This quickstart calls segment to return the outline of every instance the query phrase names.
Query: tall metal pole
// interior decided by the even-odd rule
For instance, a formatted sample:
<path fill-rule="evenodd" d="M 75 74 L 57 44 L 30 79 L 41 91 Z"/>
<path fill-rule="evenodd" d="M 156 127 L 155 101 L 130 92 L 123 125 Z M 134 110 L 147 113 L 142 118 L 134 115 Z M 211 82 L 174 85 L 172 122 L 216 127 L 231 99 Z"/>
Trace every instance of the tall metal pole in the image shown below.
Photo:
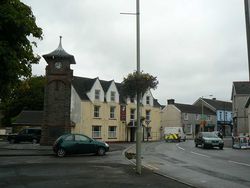
<path fill-rule="evenodd" d="M 249 0 L 244 0 L 245 10 L 245 14 L 246 30 L 247 44 L 248 60 L 249 76 L 249 81 L 250 79 L 250 20 L 249 7 L 250 9 L 249 4 L 250 6 Z"/>
<path fill-rule="evenodd" d="M 141 93 L 138 93 L 137 91 L 137 121 L 136 140 L 136 173 L 141 174 L 141 143 L 142 137 L 141 120 L 140 109 L 141 97 Z M 140 74 L 140 12 L 140 8 L 139 4 L 140 4 L 139 0 L 136 0 L 136 35 L 136 39 L 137 63 L 137 74 Z"/>

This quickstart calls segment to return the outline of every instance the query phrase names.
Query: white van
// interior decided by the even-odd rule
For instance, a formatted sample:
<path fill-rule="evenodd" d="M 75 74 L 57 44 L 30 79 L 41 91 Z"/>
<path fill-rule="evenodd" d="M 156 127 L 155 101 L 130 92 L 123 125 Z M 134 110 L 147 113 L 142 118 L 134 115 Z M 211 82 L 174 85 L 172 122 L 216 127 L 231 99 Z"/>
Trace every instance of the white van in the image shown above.
<path fill-rule="evenodd" d="M 164 130 L 164 137 L 166 141 L 169 139 L 175 139 L 180 141 L 184 141 L 186 140 L 186 136 L 184 132 L 183 133 L 183 128 L 181 127 L 165 127 Z M 173 136 L 173 137 L 171 136 L 172 134 Z"/>

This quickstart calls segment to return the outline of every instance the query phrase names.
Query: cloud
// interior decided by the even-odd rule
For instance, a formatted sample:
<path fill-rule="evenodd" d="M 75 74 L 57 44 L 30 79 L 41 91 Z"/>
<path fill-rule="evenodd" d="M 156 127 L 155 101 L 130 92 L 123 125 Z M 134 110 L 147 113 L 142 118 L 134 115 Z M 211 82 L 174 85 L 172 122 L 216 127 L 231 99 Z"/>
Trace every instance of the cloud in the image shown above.
<path fill-rule="evenodd" d="M 141 8 L 140 26 L 141 32 L 141 70 L 157 76 L 160 83 L 157 90 L 153 91 L 154 97 L 159 99 L 160 103 L 165 104 L 168 98 L 175 98 L 179 102 L 192 104 L 197 98 L 211 94 L 215 97 L 222 100 L 230 100 L 232 82 L 236 80 L 247 80 L 248 76 L 244 8 L 244 2 L 233 0 L 160 0 L 146 0 L 140 2 Z M 56 48 L 59 42 L 59 35 L 63 35 L 63 47 L 69 53 L 75 56 L 77 64 L 72 66 L 75 75 L 86 77 L 97 77 L 108 80 L 122 81 L 124 76 L 136 69 L 136 27 L 135 16 L 131 16 L 120 14 L 122 12 L 135 12 L 135 0 L 78 0 L 70 1 L 62 0 L 44 1 L 24 0 L 26 4 L 30 5 L 37 19 L 37 24 L 44 30 L 44 40 L 38 43 L 37 53 L 41 55 L 51 52 Z M 33 66 L 33 74 L 44 74 L 45 62 L 42 58 L 40 65 Z"/>

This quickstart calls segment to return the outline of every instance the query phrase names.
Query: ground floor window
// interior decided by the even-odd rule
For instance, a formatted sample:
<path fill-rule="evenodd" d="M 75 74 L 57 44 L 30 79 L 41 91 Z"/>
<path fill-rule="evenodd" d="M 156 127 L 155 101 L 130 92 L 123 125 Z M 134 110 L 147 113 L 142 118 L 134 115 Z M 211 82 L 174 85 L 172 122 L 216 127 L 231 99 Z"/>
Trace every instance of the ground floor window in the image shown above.
<path fill-rule="evenodd" d="M 192 134 L 192 125 L 191 124 L 187 124 L 185 125 L 184 126 L 184 133 L 187 134 Z"/>
<path fill-rule="evenodd" d="M 92 126 L 92 138 L 101 138 L 101 126 Z"/>
<path fill-rule="evenodd" d="M 116 138 L 117 137 L 116 134 L 116 128 L 118 127 L 114 126 L 109 126 L 108 134 L 109 138 Z"/>

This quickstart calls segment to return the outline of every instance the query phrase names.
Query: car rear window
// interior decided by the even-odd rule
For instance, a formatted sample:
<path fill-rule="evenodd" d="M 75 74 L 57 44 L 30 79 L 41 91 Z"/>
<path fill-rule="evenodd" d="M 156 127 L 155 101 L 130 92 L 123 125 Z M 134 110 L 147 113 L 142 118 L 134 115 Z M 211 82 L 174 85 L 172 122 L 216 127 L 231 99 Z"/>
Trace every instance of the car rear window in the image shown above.
<path fill-rule="evenodd" d="M 69 135 L 67 136 L 66 136 L 64 140 L 67 141 L 73 141 L 74 139 L 73 135 Z"/>

